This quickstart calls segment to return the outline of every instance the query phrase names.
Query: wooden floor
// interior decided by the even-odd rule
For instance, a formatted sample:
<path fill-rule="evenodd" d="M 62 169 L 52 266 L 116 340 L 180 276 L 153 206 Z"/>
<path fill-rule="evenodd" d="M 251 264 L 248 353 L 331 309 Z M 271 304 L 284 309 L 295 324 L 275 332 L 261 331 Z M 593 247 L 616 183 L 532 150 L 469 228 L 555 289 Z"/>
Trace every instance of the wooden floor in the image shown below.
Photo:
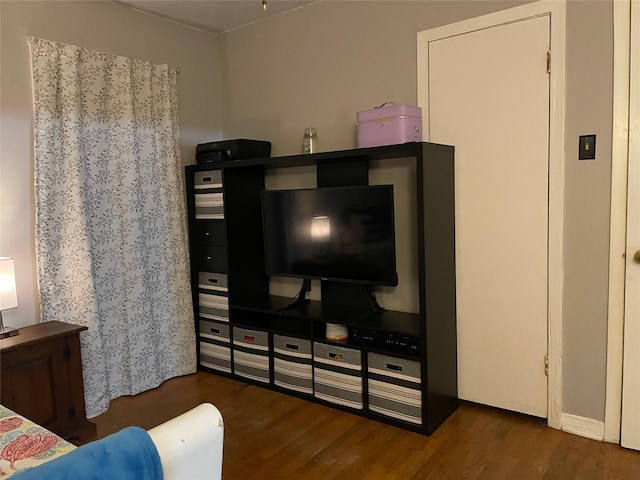
<path fill-rule="evenodd" d="M 544 420 L 463 402 L 459 409 L 429 438 L 374 421 L 241 382 L 206 373 L 199 373 L 170 380 L 154 390 L 132 397 L 124 397 L 113 401 L 108 412 L 95 418 L 99 439 L 126 426 L 136 425 L 149 429 L 204 402 L 214 403 L 222 413 L 225 423 L 223 474 L 224 480 L 279 479 L 346 479 L 351 480 L 404 479 L 593 479 L 640 480 L 640 452 L 628 450 L 616 445 L 594 441 L 548 428 Z"/>

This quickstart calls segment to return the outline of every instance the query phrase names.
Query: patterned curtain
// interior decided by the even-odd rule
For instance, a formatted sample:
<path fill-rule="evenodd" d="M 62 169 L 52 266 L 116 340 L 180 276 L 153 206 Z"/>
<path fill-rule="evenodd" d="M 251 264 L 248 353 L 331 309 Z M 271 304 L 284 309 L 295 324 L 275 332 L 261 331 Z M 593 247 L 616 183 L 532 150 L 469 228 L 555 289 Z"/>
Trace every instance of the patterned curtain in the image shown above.
<path fill-rule="evenodd" d="M 43 321 L 57 320 L 89 327 L 80 335 L 87 416 L 92 418 L 106 411 L 112 399 L 154 388 L 169 378 L 195 372 L 196 366 L 194 325 L 189 276 L 186 223 L 178 130 L 176 71 L 164 66 L 48 41 L 31 40 L 34 105 L 34 142 L 36 223 L 35 232 L 39 290 Z"/>

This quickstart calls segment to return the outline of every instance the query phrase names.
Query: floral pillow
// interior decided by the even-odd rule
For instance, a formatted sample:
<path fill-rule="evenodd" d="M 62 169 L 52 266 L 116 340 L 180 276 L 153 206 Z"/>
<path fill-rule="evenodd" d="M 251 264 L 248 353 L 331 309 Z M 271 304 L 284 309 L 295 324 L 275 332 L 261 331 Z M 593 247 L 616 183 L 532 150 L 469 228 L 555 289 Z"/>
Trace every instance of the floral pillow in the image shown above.
<path fill-rule="evenodd" d="M 29 467 L 33 467 L 69 452 L 77 447 L 27 419 L 0 405 L 0 479 L 7 478 L 18 471 Z"/>

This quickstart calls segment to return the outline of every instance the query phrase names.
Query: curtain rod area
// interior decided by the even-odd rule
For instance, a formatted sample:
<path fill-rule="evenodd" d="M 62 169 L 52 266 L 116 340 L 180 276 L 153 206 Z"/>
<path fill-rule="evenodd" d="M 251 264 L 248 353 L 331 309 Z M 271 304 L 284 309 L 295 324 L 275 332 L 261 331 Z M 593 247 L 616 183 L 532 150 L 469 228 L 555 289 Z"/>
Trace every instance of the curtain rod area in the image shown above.
<path fill-rule="evenodd" d="M 40 40 L 40 38 L 32 35 L 29 35 L 28 37 L 27 35 L 27 39 L 30 44 L 34 44 Z M 180 75 L 181 74 L 181 70 L 178 68 L 176 68 L 169 66 L 169 68 L 175 71 L 177 75 Z"/>

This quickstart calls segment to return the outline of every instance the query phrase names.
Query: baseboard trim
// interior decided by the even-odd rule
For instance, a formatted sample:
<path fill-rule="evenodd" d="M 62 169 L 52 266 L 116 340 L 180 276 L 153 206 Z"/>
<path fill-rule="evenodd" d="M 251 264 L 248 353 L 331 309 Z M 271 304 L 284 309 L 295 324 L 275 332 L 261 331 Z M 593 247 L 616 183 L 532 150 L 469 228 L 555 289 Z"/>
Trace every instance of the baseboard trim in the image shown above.
<path fill-rule="evenodd" d="M 563 413 L 561 415 L 561 430 L 569 433 L 600 441 L 604 441 L 604 437 L 605 427 L 604 422 L 584 417 Z"/>

